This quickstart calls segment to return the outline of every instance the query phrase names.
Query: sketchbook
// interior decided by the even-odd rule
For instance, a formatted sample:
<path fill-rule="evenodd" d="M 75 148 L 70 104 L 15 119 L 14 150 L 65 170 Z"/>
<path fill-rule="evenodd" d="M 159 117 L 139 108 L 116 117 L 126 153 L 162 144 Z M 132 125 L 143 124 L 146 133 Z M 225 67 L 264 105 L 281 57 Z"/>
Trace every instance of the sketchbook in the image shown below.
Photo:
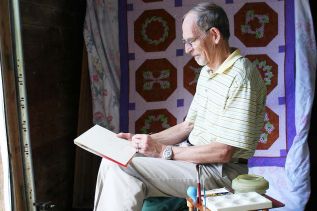
<path fill-rule="evenodd" d="M 136 152 L 135 148 L 131 146 L 128 140 L 117 137 L 115 133 L 105 128 L 98 125 L 96 125 L 85 132 L 74 140 L 74 143 L 80 147 L 94 154 L 99 156 L 110 160 L 118 164 L 126 167 L 133 156 Z"/>

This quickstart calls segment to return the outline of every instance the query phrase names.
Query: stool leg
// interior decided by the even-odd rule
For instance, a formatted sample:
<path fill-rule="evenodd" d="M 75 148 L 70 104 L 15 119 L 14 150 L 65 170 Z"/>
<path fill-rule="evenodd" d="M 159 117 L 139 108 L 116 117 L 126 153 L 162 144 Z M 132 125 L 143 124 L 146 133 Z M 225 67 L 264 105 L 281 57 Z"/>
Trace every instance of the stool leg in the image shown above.
<path fill-rule="evenodd" d="M 189 209 L 187 210 L 191 211 L 194 211 L 194 207 L 191 202 L 187 200 L 187 206 Z"/>

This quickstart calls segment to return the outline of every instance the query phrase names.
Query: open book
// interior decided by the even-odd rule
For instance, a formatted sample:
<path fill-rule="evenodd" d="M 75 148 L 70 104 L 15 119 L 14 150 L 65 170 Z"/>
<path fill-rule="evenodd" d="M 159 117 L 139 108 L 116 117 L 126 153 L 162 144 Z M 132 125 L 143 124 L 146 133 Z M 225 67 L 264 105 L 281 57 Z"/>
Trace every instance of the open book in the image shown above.
<path fill-rule="evenodd" d="M 134 155 L 136 153 L 136 149 L 130 145 L 129 141 L 123 139 L 116 136 L 116 134 L 109 130 L 98 125 L 95 125 L 87 131 L 75 139 L 74 143 L 80 147 L 88 151 L 101 157 L 106 158 L 118 164 L 126 167 L 131 159 Z"/>

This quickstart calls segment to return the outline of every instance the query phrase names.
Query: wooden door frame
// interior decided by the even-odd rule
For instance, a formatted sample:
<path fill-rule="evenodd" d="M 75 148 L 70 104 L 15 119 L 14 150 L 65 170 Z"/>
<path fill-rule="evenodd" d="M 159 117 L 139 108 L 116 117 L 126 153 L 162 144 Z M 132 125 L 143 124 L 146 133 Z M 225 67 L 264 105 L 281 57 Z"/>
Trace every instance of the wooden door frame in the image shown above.
<path fill-rule="evenodd" d="M 15 62 L 15 56 L 13 38 L 13 27 L 10 0 L 1 0 L 0 3 L 0 53 L 2 69 L 2 74 L 4 103 L 6 119 L 9 159 L 11 182 L 11 196 L 12 210 L 27 210 L 26 188 L 24 183 L 23 168 L 22 146 L 20 142 L 19 118 L 19 114 L 17 98 L 16 68 Z"/>

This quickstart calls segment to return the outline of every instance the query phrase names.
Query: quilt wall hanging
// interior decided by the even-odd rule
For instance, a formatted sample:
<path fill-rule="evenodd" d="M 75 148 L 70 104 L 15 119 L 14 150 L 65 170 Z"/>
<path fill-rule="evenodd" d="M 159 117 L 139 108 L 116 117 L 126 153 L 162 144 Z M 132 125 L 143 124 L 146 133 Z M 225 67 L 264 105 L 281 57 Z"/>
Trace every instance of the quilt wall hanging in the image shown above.
<path fill-rule="evenodd" d="M 120 26 L 121 31 L 120 42 L 122 55 L 121 60 L 121 94 L 120 123 L 122 131 L 129 131 L 133 133 L 143 133 L 158 132 L 183 121 L 185 117 L 195 91 L 196 82 L 201 68 L 190 56 L 185 54 L 182 39 L 182 16 L 198 2 L 191 0 L 127 0 L 122 3 Z M 223 7 L 229 17 L 231 37 L 229 41 L 231 46 L 240 49 L 242 54 L 249 58 L 258 67 L 267 87 L 267 100 L 265 116 L 265 122 L 255 155 L 249 162 L 249 166 L 284 166 L 287 153 L 291 146 L 295 135 L 294 116 L 294 48 L 292 44 L 287 44 L 294 42 L 294 32 L 288 28 L 287 19 L 287 14 L 292 15 L 294 11 L 288 11 L 287 1 L 249 1 L 217 0 L 213 2 Z"/>

